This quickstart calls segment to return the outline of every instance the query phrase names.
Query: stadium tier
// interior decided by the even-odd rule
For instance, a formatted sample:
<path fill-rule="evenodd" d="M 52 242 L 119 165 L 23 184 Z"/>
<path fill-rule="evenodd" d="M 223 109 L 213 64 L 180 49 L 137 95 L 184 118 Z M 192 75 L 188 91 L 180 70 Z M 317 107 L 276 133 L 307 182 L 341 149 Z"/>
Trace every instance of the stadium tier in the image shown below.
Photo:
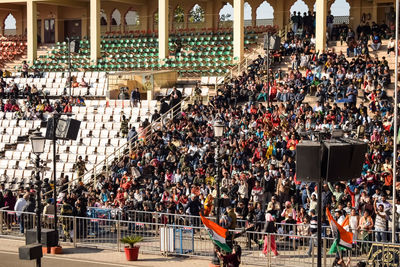
<path fill-rule="evenodd" d="M 178 70 L 181 75 L 195 75 L 222 74 L 228 72 L 229 68 L 233 67 L 232 33 L 223 33 L 204 35 L 197 33 L 193 33 L 188 36 L 173 36 L 169 38 L 169 45 L 172 56 L 170 58 L 160 61 L 158 57 L 158 37 L 135 37 L 133 34 L 129 36 L 123 35 L 116 35 L 102 36 L 101 47 L 101 57 L 96 65 L 91 64 L 90 59 L 90 42 L 87 40 L 79 40 L 75 52 L 71 52 L 71 68 L 75 71 L 84 71 L 88 70 L 107 71 L 146 70 L 156 70 L 173 69 Z M 59 71 L 68 67 L 69 63 L 69 51 L 67 42 L 58 43 L 49 50 L 47 54 L 39 57 L 30 68 L 44 71 Z M 252 32 L 245 36 L 245 44 L 247 48 L 254 47 L 258 39 L 258 33 Z M 181 48 L 178 52 L 175 50 L 176 42 L 180 42 Z"/>

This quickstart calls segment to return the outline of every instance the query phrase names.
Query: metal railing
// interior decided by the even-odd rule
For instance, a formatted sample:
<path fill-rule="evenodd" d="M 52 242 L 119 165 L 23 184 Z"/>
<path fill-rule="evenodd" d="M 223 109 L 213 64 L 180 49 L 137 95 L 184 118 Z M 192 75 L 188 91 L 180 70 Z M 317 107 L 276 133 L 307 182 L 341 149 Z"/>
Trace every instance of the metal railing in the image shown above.
<path fill-rule="evenodd" d="M 180 225 L 156 222 L 140 222 L 128 220 L 65 216 L 61 215 L 59 221 L 58 229 L 60 240 L 71 243 L 76 247 L 96 247 L 121 251 L 123 246 L 120 241 L 123 236 L 132 235 L 140 235 L 145 239 L 139 244 L 142 253 L 191 256 L 212 258 L 214 246 L 210 240 L 207 231 L 202 224 L 195 226 Z M 323 266 L 331 266 L 335 259 L 335 255 L 326 254 L 334 240 L 327 237 L 323 237 L 323 244 L 317 244 L 317 236 L 302 236 L 294 234 L 273 234 L 250 230 L 246 232 L 231 229 L 227 237 L 235 235 L 234 242 L 242 247 L 242 263 L 247 264 L 265 266 L 316 266 L 316 249 L 317 245 L 323 246 Z M 387 252 L 395 253 L 398 245 L 390 243 L 382 243 L 363 240 L 354 242 L 352 251 L 342 253 L 345 257 L 350 256 L 354 262 L 370 260 L 376 263 L 382 263 L 389 259 L 383 255 Z M 18 213 L 11 211 L 0 210 L 0 237 L 24 238 L 20 229 L 21 221 L 24 226 L 24 231 L 35 228 L 35 213 Z M 43 228 L 54 228 L 53 216 L 43 215 Z M 390 266 L 398 266 L 397 258 L 393 258 Z M 274 257 L 277 252 L 280 257 Z"/>

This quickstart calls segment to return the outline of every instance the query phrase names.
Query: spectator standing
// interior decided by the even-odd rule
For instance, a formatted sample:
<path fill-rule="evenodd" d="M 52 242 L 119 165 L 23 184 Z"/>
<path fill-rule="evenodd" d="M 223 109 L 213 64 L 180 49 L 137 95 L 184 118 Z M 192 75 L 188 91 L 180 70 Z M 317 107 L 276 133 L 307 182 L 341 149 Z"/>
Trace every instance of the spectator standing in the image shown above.
<path fill-rule="evenodd" d="M 22 214 L 22 212 L 27 203 L 27 201 L 29 198 L 29 193 L 25 193 L 24 195 L 21 194 L 18 199 L 13 210 L 16 211 L 17 221 L 19 223 L 20 227 L 20 233 L 23 234 L 24 232 L 24 214 Z"/>

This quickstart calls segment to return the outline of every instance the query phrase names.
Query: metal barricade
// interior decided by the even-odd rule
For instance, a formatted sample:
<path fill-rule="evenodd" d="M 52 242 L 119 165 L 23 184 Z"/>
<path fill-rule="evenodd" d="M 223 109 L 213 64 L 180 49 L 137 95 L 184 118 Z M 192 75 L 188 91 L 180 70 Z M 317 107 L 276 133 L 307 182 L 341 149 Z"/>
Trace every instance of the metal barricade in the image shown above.
<path fill-rule="evenodd" d="M 210 240 L 208 233 L 196 216 L 176 214 L 167 214 L 142 212 L 130 213 L 130 220 L 108 219 L 84 217 L 85 218 L 60 215 L 58 229 L 61 241 L 72 242 L 74 246 L 83 247 L 96 247 L 121 251 L 123 246 L 120 240 L 125 236 L 134 235 L 143 236 L 143 241 L 139 244 L 143 253 L 192 256 L 212 258 L 214 250 L 214 245 Z M 396 244 L 370 241 L 373 236 L 373 232 L 363 240 L 354 240 L 352 251 L 341 252 L 337 255 L 331 255 L 327 253 L 334 242 L 333 238 L 323 236 L 323 244 L 317 244 L 317 236 L 301 236 L 296 234 L 294 230 L 289 229 L 290 234 L 282 233 L 271 234 L 253 231 L 244 232 L 240 229 L 229 230 L 229 236 L 235 236 L 233 243 L 242 246 L 242 263 L 247 264 L 265 266 L 316 266 L 317 246 L 323 246 L 323 266 L 331 266 L 337 256 L 346 257 L 350 256 L 354 262 L 371 260 L 370 264 L 376 265 L 390 263 L 394 266 L 399 266 L 398 262 L 388 262 L 388 260 L 398 260 L 397 253 L 400 246 Z M 24 231 L 35 227 L 35 213 L 16 213 L 12 211 L 0 210 L 0 234 L 4 236 L 8 235 L 22 239 L 21 226 Z M 54 217 L 50 215 L 43 215 L 42 227 L 54 229 Z M 293 227 L 290 225 L 278 225 L 277 228 Z M 176 223 L 182 219 L 187 223 Z"/>

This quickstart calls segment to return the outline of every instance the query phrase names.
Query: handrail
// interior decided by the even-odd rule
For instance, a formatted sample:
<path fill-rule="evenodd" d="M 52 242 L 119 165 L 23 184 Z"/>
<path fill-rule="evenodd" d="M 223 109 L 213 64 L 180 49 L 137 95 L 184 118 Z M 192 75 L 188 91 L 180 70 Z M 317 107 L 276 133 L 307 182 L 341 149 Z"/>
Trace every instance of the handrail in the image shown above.
<path fill-rule="evenodd" d="M 69 186 L 81 178 L 84 182 L 86 176 L 94 175 L 94 179 L 96 180 L 96 169 L 100 166 L 106 166 L 107 169 L 109 158 L 114 155 L 122 149 L 131 144 L 131 141 L 127 141 L 127 142 L 123 144 L 117 148 L 110 154 L 105 157 L 105 159 L 97 163 L 89 170 L 86 173 L 79 177 L 73 178 L 72 180 L 65 184 Z M 190 100 L 190 96 L 188 96 L 183 99 L 177 104 L 171 108 L 165 113 L 163 114 L 156 120 L 147 126 L 140 132 L 139 132 L 131 139 L 138 139 L 140 135 L 144 132 L 148 133 L 150 133 L 145 135 L 145 139 L 147 139 L 148 135 L 152 135 L 152 132 L 147 130 L 151 129 L 160 123 L 162 124 L 163 120 L 172 112 L 172 115 L 174 110 L 186 101 Z M 135 147 L 136 149 L 140 142 L 138 140 L 135 142 L 134 149 Z M 43 194 L 47 195 L 53 192 L 53 189 Z M 129 146 L 130 152 L 132 151 L 132 147 L 130 146 Z M 90 184 L 90 180 L 89 183 L 87 184 Z"/>

